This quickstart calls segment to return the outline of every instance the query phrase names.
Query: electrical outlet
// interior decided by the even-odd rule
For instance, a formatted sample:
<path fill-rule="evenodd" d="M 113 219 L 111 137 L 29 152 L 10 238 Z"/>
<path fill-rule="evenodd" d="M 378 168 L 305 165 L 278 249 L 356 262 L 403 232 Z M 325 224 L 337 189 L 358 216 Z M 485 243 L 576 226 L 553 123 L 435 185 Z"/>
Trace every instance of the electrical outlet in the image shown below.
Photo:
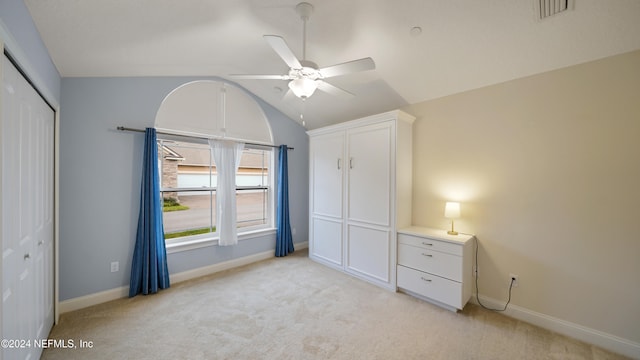
<path fill-rule="evenodd" d="M 119 262 L 115 261 L 116 262 L 111 262 L 111 270 L 112 274 L 114 272 L 118 272 L 119 270 Z"/>
<path fill-rule="evenodd" d="M 519 276 L 514 274 L 509 274 L 509 283 L 511 286 L 511 283 L 513 287 L 518 287 L 519 285 Z"/>

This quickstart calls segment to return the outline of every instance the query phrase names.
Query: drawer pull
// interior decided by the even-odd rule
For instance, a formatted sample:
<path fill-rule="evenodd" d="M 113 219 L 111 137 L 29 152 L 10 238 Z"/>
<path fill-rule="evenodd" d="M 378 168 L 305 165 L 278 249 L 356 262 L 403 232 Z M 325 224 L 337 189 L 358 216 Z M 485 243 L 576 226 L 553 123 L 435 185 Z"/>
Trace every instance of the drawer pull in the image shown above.
<path fill-rule="evenodd" d="M 433 246 L 433 244 L 432 243 L 422 242 L 423 245 L 428 246 Z"/>
<path fill-rule="evenodd" d="M 430 279 L 426 279 L 428 278 L 421 277 L 421 280 L 428 282 L 432 282 L 432 280 Z"/>
<path fill-rule="evenodd" d="M 423 256 L 429 257 L 433 257 L 433 255 L 432 254 L 428 254 L 422 253 Z"/>

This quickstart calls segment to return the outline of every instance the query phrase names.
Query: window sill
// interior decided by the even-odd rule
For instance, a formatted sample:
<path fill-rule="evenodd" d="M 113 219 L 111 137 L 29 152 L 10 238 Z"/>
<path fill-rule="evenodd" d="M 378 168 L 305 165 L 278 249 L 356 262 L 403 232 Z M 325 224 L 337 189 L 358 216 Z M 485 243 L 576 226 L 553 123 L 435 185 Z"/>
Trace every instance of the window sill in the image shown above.
<path fill-rule="evenodd" d="M 214 237 L 186 237 L 181 240 L 166 243 L 166 250 L 167 254 L 180 252 L 218 245 L 219 238 L 216 236 Z M 250 231 L 242 232 L 238 234 L 238 241 L 248 240 L 269 235 L 275 235 L 277 229 L 273 228 L 268 228 L 266 229 L 262 229 Z"/>

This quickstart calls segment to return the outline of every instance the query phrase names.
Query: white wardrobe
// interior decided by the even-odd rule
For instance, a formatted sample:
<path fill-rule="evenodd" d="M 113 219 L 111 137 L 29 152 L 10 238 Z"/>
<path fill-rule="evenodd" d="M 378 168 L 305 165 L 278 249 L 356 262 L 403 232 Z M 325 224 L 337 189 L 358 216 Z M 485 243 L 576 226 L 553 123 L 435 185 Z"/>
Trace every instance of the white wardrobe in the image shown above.
<path fill-rule="evenodd" d="M 308 131 L 310 142 L 310 199 L 309 254 L 310 258 L 390 290 L 396 291 L 396 229 L 411 225 L 412 151 L 412 125 L 415 117 L 397 110 Z"/>
<path fill-rule="evenodd" d="M 55 123 L 54 112 L 5 56 L 0 66 L 2 75 L 2 92 L 0 96 L 0 132 L 1 136 L 0 157 L 1 192 L 0 231 L 2 282 L 1 336 L 3 340 L 0 359 L 38 359 L 43 349 L 33 341 L 47 338 L 54 321 L 54 136 Z"/>

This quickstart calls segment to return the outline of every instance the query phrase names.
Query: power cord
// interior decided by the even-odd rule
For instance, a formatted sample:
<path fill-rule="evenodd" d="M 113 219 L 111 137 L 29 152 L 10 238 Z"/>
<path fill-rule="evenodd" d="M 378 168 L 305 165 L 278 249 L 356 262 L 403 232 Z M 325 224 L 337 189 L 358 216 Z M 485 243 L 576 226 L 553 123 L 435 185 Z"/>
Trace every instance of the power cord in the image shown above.
<path fill-rule="evenodd" d="M 509 287 L 508 294 L 508 299 L 503 309 L 498 309 L 490 308 L 481 303 L 479 296 L 478 283 L 478 249 L 479 247 L 477 238 L 475 238 L 475 275 L 476 299 L 479 305 L 483 308 L 487 310 L 498 312 L 502 312 L 506 310 L 508 305 L 511 300 L 511 294 L 514 283 L 516 279 L 512 277 Z"/>

